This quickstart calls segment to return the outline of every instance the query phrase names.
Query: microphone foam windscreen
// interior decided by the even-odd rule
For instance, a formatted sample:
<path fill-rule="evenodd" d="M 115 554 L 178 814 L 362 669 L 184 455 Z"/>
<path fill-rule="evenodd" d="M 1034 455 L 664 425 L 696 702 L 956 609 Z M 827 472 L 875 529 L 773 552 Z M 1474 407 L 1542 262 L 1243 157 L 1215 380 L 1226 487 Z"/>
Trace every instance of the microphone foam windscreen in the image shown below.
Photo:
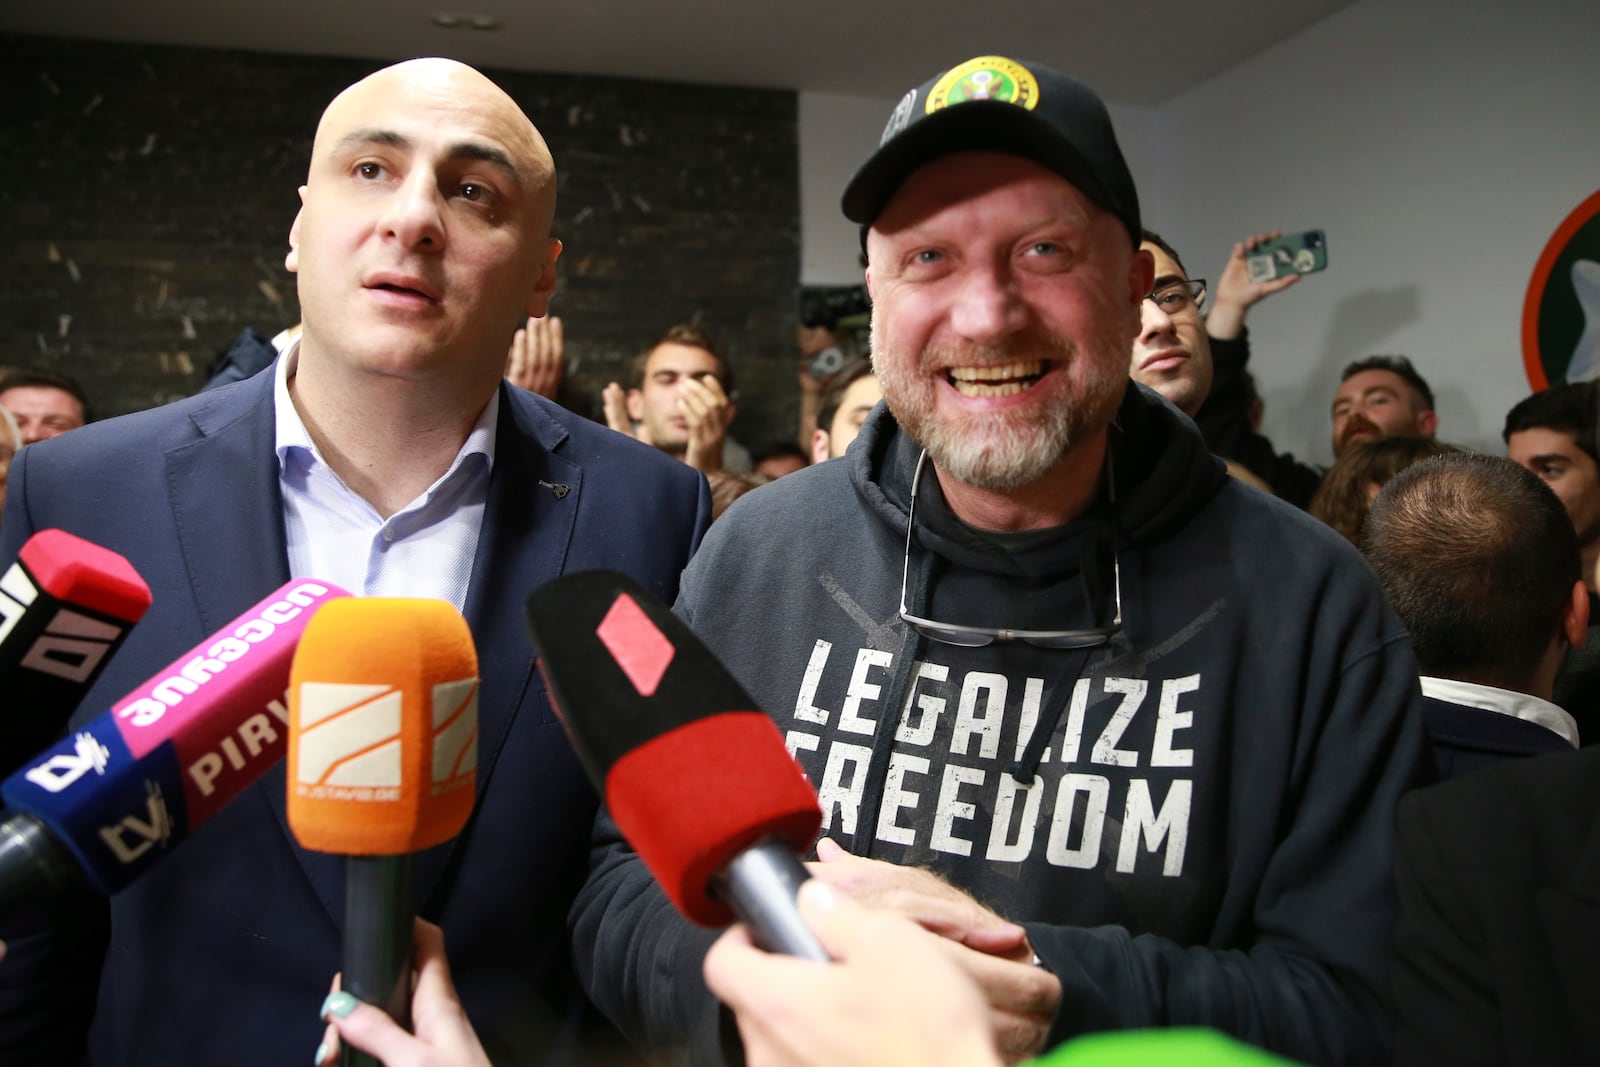
<path fill-rule="evenodd" d="M 674 905 L 690 920 L 708 926 L 723 926 L 735 921 L 731 908 L 708 891 L 713 876 L 743 850 L 763 839 L 777 837 L 800 855 L 808 851 L 822 822 L 817 797 L 787 750 L 776 724 L 762 712 L 723 712 L 679 726 L 640 745 L 614 763 L 604 785 L 606 801 L 616 823 Z"/>
<path fill-rule="evenodd" d="M 33 534 L 18 552 L 18 559 L 42 589 L 56 599 L 90 609 L 131 623 L 139 620 L 151 604 L 151 591 L 126 557 L 59 529 L 46 529 Z"/>
<path fill-rule="evenodd" d="M 299 645 L 291 668 L 287 814 L 291 830 L 304 848 L 341 855 L 401 855 L 440 844 L 459 834 L 471 813 L 476 782 L 478 665 L 470 629 L 450 603 L 435 599 L 351 598 L 328 603 L 313 617 Z"/>
<path fill-rule="evenodd" d="M 732 922 L 732 912 L 706 892 L 710 877 L 749 844 L 766 837 L 780 837 L 798 852 L 807 851 L 822 821 L 816 795 L 787 751 L 776 725 L 760 710 L 728 671 L 680 619 L 639 584 L 616 572 L 594 571 L 565 576 L 540 588 L 528 600 L 527 614 L 540 665 L 555 706 L 596 788 L 603 791 L 614 820 L 677 907 L 691 920 L 712 926 Z"/>

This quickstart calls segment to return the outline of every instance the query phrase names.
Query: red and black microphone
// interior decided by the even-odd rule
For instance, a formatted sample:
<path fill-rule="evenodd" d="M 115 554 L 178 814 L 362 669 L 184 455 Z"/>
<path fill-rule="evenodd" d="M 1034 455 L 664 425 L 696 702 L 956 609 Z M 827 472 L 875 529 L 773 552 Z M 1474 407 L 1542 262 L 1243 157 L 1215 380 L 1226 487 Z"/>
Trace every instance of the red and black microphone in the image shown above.
<path fill-rule="evenodd" d="M 700 925 L 721 926 L 739 918 L 761 948 L 822 961 L 830 959 L 799 915 L 794 898 L 808 874 L 799 857 L 810 849 L 822 820 L 816 794 L 788 752 L 776 725 L 680 619 L 635 581 L 615 572 L 593 571 L 565 576 L 540 588 L 527 600 L 527 619 L 547 686 L 577 753 L 619 828 L 680 912 Z"/>
<path fill-rule="evenodd" d="M 292 833 L 304 848 L 346 857 L 346 902 L 343 938 L 343 988 L 361 1000 L 378 1006 L 409 1029 L 413 944 L 412 854 L 445 842 L 461 833 L 472 811 L 476 784 L 478 663 L 469 626 L 451 603 L 435 599 L 353 598 L 328 604 L 309 624 L 295 653 L 290 678 L 287 816 Z M 343 1064 L 377 1065 L 376 1059 L 345 1046 Z"/>
<path fill-rule="evenodd" d="M 0 578 L 0 707 L 6 708 L 0 727 L 0 776 L 7 775 L 61 736 L 69 719 L 135 623 L 141 619 L 151 602 L 151 591 L 125 557 L 57 528 L 35 532 L 21 547 L 17 559 Z"/>

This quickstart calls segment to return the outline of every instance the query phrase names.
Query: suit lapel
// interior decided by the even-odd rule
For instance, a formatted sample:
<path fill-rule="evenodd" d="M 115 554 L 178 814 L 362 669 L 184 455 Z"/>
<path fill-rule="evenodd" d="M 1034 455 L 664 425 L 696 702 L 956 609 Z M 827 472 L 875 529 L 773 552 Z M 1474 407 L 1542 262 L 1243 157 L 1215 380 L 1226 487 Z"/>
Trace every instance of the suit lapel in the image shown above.
<path fill-rule="evenodd" d="M 167 478 L 181 551 L 203 632 L 211 634 L 289 578 L 275 447 L 275 428 L 271 373 L 259 375 L 237 391 L 228 391 L 217 404 L 194 412 L 191 418 L 201 437 L 167 453 Z"/>
<path fill-rule="evenodd" d="M 480 805 L 518 713 L 524 712 L 533 682 L 534 654 L 523 615 L 526 598 L 534 589 L 561 574 L 581 500 L 582 469 L 554 453 L 567 431 L 525 395 L 503 386 L 491 482 L 464 614 L 473 632 L 480 666 L 479 735 L 476 798 Z M 474 826 L 472 822 L 456 840 L 417 856 L 414 881 L 422 914 L 436 913 L 451 885 L 445 871 Z"/>

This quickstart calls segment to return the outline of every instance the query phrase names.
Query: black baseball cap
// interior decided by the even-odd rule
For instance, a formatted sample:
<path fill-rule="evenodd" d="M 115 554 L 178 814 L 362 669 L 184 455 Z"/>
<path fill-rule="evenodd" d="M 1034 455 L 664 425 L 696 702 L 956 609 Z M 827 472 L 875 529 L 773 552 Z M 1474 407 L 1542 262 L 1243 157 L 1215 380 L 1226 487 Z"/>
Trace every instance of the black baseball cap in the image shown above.
<path fill-rule="evenodd" d="M 955 66 L 906 93 L 890 116 L 877 149 L 848 183 L 841 201 L 845 217 L 866 227 L 875 220 L 904 180 L 919 167 L 954 152 L 996 151 L 1025 157 L 1052 169 L 1123 223 L 1136 247 L 1141 241 L 1141 227 L 1136 188 L 1120 149 L 1105 105 L 1090 88 L 1042 64 L 984 55 Z"/>

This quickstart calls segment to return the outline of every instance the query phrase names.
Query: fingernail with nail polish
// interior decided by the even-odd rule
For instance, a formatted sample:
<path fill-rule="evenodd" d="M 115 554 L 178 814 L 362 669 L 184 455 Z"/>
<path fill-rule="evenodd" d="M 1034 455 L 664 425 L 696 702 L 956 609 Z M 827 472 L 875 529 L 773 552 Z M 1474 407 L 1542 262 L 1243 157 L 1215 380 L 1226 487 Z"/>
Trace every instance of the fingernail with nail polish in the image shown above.
<path fill-rule="evenodd" d="M 330 1015 L 342 1018 L 351 1014 L 357 1006 L 358 1000 L 351 994 L 343 990 L 330 993 L 323 1003 L 320 1016 L 326 1020 Z"/>

